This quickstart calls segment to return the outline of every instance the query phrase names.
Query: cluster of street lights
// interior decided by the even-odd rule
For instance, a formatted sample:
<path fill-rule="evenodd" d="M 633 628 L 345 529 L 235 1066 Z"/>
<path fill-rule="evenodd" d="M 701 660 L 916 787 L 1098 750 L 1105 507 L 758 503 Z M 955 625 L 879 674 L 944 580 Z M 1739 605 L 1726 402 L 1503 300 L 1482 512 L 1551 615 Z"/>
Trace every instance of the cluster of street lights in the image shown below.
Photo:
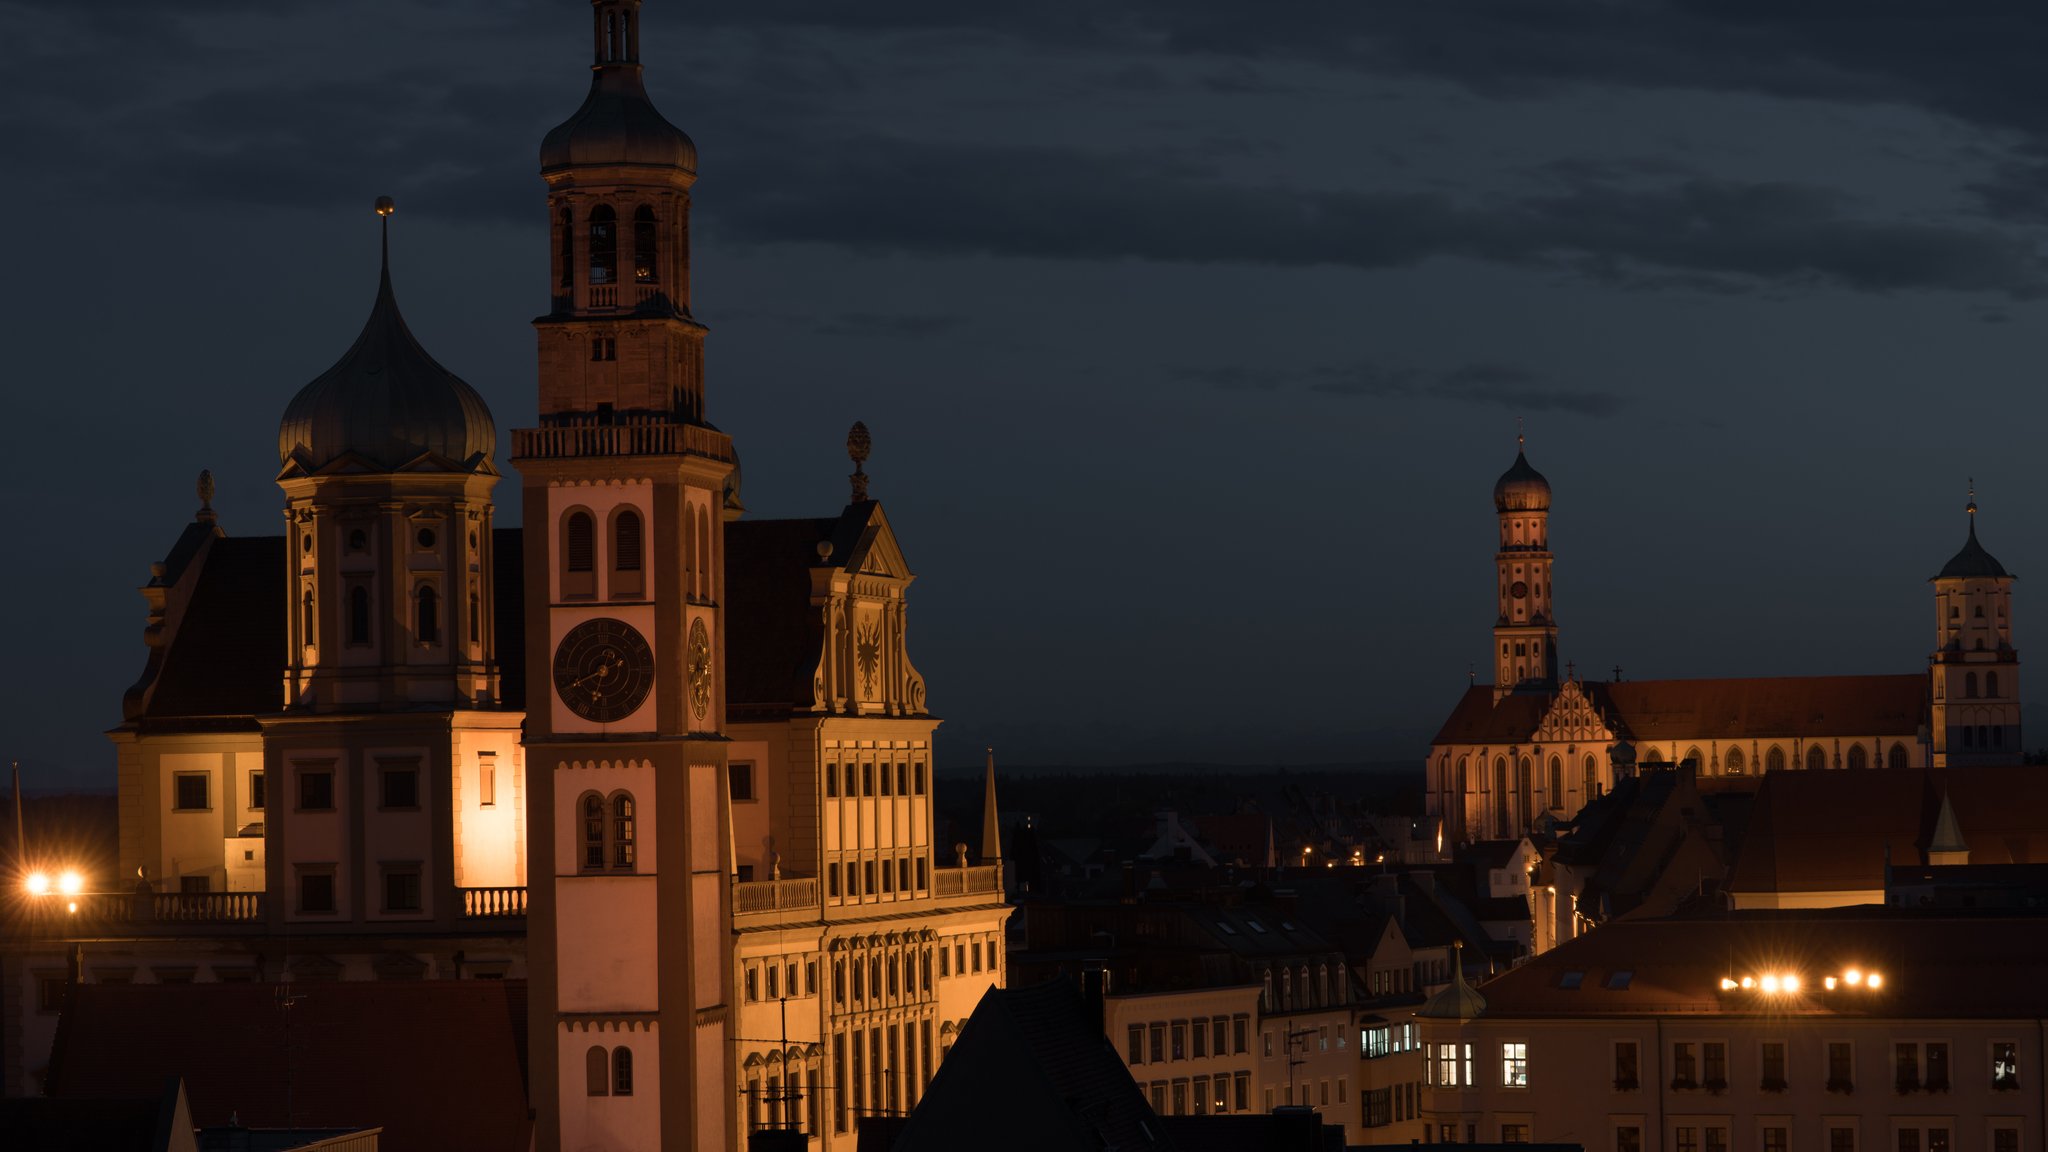
<path fill-rule="evenodd" d="M 1802 977 L 1796 973 L 1776 972 L 1759 975 L 1725 976 L 1720 980 L 1720 989 L 1725 992 L 1740 991 L 1761 993 L 1767 995 L 1790 995 L 1798 993 L 1803 986 Z M 1838 975 L 1827 975 L 1821 981 L 1827 992 L 1843 988 L 1875 992 L 1883 987 L 1885 978 L 1880 972 L 1864 970 L 1851 966 Z"/>
<path fill-rule="evenodd" d="M 45 871 L 38 870 L 30 873 L 23 884 L 29 896 L 40 899 L 54 895 L 62 896 L 66 901 L 68 912 L 75 914 L 78 910 L 77 898 L 84 890 L 84 877 L 75 870 L 66 870 L 54 876 Z"/>

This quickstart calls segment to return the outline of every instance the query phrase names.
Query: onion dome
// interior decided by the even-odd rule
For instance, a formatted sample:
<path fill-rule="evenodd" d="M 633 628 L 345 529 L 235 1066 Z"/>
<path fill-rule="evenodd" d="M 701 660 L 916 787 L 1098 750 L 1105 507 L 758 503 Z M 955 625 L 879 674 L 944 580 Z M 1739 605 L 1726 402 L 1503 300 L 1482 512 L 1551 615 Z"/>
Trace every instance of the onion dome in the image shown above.
<path fill-rule="evenodd" d="M 1974 529 L 1976 509 L 1973 490 L 1967 508 L 1969 526 L 1966 542 L 1956 555 L 1950 559 L 1935 579 L 2006 578 L 2011 578 L 2011 574 L 1979 542 Z"/>
<path fill-rule="evenodd" d="M 1522 438 L 1518 436 L 1518 453 L 1513 465 L 1497 480 L 1493 493 L 1496 508 L 1498 512 L 1547 510 L 1550 504 L 1551 489 L 1546 478 L 1529 464 L 1521 448 Z"/>
<path fill-rule="evenodd" d="M 300 390 L 287 407 L 279 427 L 280 463 L 316 472 L 350 454 L 392 472 L 426 455 L 436 456 L 463 470 L 487 470 L 496 442 L 495 424 L 485 402 L 472 387 L 436 362 L 409 331 L 396 304 L 389 272 L 387 243 L 377 296 L 361 335 L 335 365 Z M 387 218 L 393 210 L 388 197 L 378 201 L 378 214 Z"/>
<path fill-rule="evenodd" d="M 1451 982 L 1415 1011 L 1416 1017 L 1464 1021 L 1476 1019 L 1484 1013 L 1486 1006 L 1485 998 L 1465 980 L 1462 959 L 1462 941 L 1454 947 Z"/>
<path fill-rule="evenodd" d="M 638 0 L 595 0 L 597 50 L 591 88 L 581 108 L 545 136 L 540 151 L 541 172 L 576 166 L 617 165 L 676 168 L 695 173 L 697 151 L 690 137 L 670 123 L 655 109 L 645 90 L 638 55 Z"/>

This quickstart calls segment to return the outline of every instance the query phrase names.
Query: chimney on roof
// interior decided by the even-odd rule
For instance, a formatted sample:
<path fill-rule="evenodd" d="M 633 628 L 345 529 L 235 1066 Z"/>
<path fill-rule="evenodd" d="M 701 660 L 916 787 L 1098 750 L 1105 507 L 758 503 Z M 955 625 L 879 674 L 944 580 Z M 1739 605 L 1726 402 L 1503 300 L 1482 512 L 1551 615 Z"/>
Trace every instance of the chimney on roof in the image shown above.
<path fill-rule="evenodd" d="M 1081 989 L 1087 1018 L 1098 1035 L 1105 1035 L 1106 1007 L 1106 998 L 1110 991 L 1110 974 L 1105 960 L 1089 960 L 1085 965 L 1080 975 Z"/>

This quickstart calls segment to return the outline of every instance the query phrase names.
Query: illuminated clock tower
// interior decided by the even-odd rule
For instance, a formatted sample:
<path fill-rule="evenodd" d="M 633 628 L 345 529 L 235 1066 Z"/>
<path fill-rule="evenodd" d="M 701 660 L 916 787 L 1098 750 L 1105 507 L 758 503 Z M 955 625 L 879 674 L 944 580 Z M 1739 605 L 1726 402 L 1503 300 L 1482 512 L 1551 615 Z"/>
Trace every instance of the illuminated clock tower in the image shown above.
<path fill-rule="evenodd" d="M 550 309 L 540 318 L 538 426 L 514 432 L 514 460 L 522 478 L 529 777 L 531 1057 L 537 1148 L 727 1149 L 736 1139 L 729 1060 L 731 983 L 722 589 L 723 517 L 735 460 L 730 438 L 703 421 L 701 350 L 704 329 L 689 316 L 688 204 L 696 163 L 693 142 L 659 115 L 645 93 L 639 56 L 639 0 L 593 0 L 593 84 L 581 108 L 546 136 L 540 152 L 550 223 Z"/>
<path fill-rule="evenodd" d="M 1552 690 L 1557 686 L 1556 626 L 1551 605 L 1551 554 L 1548 547 L 1547 522 L 1551 491 L 1547 480 L 1528 463 L 1518 434 L 1518 453 L 1513 465 L 1498 479 L 1493 493 L 1500 526 L 1497 562 L 1498 618 L 1494 629 L 1495 699 L 1520 689 Z"/>

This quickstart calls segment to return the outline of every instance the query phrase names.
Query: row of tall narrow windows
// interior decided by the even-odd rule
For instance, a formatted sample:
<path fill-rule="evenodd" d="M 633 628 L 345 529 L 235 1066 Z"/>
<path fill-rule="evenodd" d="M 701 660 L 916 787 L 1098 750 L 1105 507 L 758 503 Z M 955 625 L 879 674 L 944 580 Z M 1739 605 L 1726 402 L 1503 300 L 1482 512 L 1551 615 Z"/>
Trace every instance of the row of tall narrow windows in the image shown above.
<path fill-rule="evenodd" d="M 636 807 L 632 793 L 619 790 L 605 796 L 593 791 L 584 794 L 579 801 L 581 846 L 580 871 L 585 873 L 634 872 L 636 864 Z"/>
<path fill-rule="evenodd" d="M 590 211 L 585 228 L 588 284 L 595 287 L 615 285 L 622 277 L 619 262 L 620 232 L 617 212 L 611 206 L 599 204 Z M 659 229 L 654 207 L 644 204 L 635 208 L 631 222 L 632 279 L 636 284 L 653 285 L 660 283 L 659 260 Z M 572 288 L 577 259 L 575 250 L 577 232 L 571 210 L 564 208 L 559 211 L 560 263 L 559 283 L 565 293 Z"/>
<path fill-rule="evenodd" d="M 1990 671 L 1985 674 L 1983 698 L 1997 699 L 2001 695 L 1997 671 Z M 1966 674 L 1964 696 L 1970 699 L 1980 698 L 1978 675 L 1973 671 Z"/>

